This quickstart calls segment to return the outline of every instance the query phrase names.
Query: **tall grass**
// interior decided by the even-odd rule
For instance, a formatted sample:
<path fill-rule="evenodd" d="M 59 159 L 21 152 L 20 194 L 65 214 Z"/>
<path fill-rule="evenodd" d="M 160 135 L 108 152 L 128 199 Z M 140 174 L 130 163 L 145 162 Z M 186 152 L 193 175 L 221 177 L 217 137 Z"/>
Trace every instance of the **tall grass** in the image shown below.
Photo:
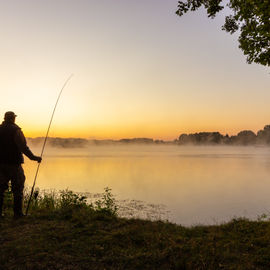
<path fill-rule="evenodd" d="M 63 217 L 68 217 L 72 216 L 75 212 L 82 211 L 90 213 L 100 213 L 116 217 L 118 208 L 116 204 L 116 201 L 112 193 L 110 188 L 106 187 L 100 199 L 93 203 L 87 203 L 87 197 L 85 196 L 67 189 L 57 192 L 53 190 L 49 191 L 40 191 L 38 188 L 34 191 L 29 209 L 29 215 L 57 215 Z M 13 211 L 13 196 L 10 184 L 5 193 L 3 210 L 6 215 L 12 215 Z M 24 193 L 24 197 L 23 204 L 25 209 L 28 202 L 30 196 L 30 192 L 26 189 Z"/>

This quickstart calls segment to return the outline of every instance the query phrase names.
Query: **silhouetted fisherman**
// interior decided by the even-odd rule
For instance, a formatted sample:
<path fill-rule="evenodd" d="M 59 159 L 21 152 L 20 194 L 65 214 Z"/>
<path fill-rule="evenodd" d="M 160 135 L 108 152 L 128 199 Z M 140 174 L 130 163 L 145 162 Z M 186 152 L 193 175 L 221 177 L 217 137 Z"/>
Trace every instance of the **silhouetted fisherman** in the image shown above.
<path fill-rule="evenodd" d="M 22 154 L 25 154 L 29 159 L 34 160 L 40 163 L 42 158 L 33 154 L 27 145 L 25 137 L 20 127 L 15 124 L 15 120 L 16 116 L 14 112 L 10 111 L 5 113 L 4 120 L 0 126 L 0 217 L 2 217 L 2 209 L 3 205 L 4 193 L 8 186 L 10 180 L 14 199 L 14 217 L 18 218 L 23 216 L 22 206 L 23 198 L 23 192 L 25 180 L 25 177 L 23 169 L 21 165 L 24 161 Z"/>

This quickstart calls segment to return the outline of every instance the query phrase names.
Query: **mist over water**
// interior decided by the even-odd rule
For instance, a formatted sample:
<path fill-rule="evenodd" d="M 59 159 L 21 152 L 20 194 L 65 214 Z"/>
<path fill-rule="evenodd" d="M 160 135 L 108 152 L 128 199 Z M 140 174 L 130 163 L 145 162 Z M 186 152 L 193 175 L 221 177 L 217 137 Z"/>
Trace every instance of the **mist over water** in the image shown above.
<path fill-rule="evenodd" d="M 93 145 L 83 148 L 46 148 L 37 183 L 39 189 L 52 189 L 59 190 L 68 188 L 74 191 L 100 195 L 105 187 L 111 187 L 113 193 L 122 205 L 122 210 L 126 208 L 126 213 L 121 214 L 128 216 L 133 209 L 138 216 L 163 218 L 183 225 L 206 224 L 214 224 L 229 220 L 234 217 L 244 216 L 254 218 L 263 213 L 269 213 L 270 209 L 270 147 L 242 146 L 186 146 L 164 145 Z M 34 175 L 37 163 L 25 159 L 24 169 L 27 178 L 26 185 L 32 185 Z M 38 155 L 41 147 L 32 147 L 33 151 Z M 140 205 L 141 213 L 136 206 Z"/>

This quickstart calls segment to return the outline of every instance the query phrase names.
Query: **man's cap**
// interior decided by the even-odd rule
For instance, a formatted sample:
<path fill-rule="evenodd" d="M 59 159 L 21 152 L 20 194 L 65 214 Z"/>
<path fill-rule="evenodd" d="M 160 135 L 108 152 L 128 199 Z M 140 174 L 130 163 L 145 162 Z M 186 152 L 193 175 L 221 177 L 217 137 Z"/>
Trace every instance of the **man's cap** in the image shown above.
<path fill-rule="evenodd" d="M 12 111 L 7 111 L 4 116 L 4 119 L 11 119 L 16 117 L 17 115 Z"/>

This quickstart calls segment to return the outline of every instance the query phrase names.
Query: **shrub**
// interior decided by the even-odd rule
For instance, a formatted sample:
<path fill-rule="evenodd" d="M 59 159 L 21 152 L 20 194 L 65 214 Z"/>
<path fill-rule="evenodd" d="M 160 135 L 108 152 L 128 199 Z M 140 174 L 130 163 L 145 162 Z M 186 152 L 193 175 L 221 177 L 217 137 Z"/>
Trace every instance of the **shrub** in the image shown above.
<path fill-rule="evenodd" d="M 13 195 L 11 187 L 11 185 L 9 182 L 8 188 L 5 192 L 4 196 L 3 209 L 4 212 L 11 212 L 13 208 Z"/>
<path fill-rule="evenodd" d="M 60 191 L 60 195 L 58 201 L 58 205 L 60 209 L 64 209 L 72 207 L 83 207 L 87 205 L 87 200 L 86 202 L 87 197 L 82 195 L 77 194 L 67 189 L 65 190 Z"/>
<path fill-rule="evenodd" d="M 106 213 L 112 215 L 117 215 L 117 212 L 118 208 L 116 204 L 116 201 L 114 197 L 111 192 L 111 189 L 107 187 L 104 190 L 104 192 L 101 199 L 96 201 L 94 207 L 96 211 Z"/>
<path fill-rule="evenodd" d="M 93 212 L 102 213 L 112 216 L 116 216 L 118 208 L 116 205 L 116 201 L 111 192 L 111 188 L 105 188 L 101 198 L 95 202 L 88 204 L 86 196 L 79 194 L 67 189 L 59 192 L 53 191 L 44 191 L 41 193 L 37 188 L 33 194 L 32 199 L 29 210 L 30 214 L 36 214 L 55 215 L 60 216 L 64 218 L 69 218 L 73 216 L 75 212 L 87 210 L 91 211 L 86 211 L 88 214 Z M 30 196 L 28 192 L 26 192 L 24 201 L 25 207 L 27 204 Z M 12 205 L 12 201 L 8 204 L 10 208 Z M 10 196 L 12 196 L 12 192 L 10 191 Z M 5 197 L 9 198 L 8 196 Z"/>

